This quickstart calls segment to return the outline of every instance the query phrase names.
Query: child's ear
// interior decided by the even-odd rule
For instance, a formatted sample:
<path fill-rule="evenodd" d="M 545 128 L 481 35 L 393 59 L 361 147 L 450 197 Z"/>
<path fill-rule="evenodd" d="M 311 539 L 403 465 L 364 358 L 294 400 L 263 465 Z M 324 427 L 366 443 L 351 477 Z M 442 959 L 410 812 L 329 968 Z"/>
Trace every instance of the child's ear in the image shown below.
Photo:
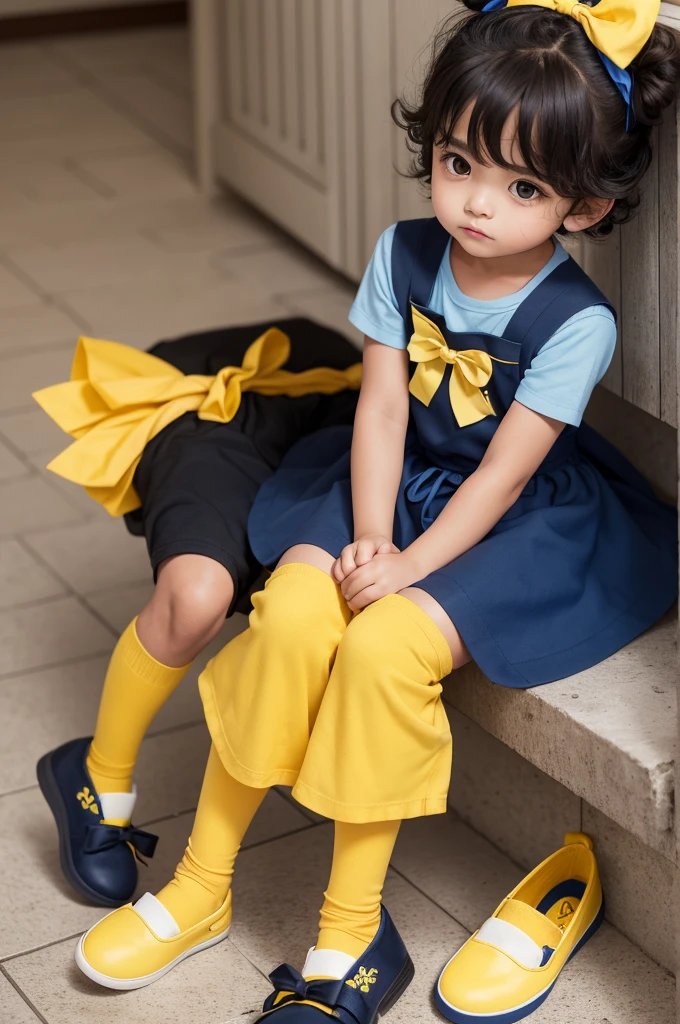
<path fill-rule="evenodd" d="M 564 228 L 569 232 L 579 232 L 591 227 L 604 218 L 612 210 L 615 200 L 611 199 L 593 198 L 582 202 L 577 209 L 566 217 L 563 223 Z"/>

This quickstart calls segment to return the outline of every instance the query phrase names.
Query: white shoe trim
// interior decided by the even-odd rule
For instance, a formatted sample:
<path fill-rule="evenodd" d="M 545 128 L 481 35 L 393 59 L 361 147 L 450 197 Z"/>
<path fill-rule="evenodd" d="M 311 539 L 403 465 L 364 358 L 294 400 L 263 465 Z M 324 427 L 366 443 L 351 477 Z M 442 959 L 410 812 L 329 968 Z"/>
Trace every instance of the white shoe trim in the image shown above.
<path fill-rule="evenodd" d="M 523 966 L 529 969 L 535 969 L 541 966 L 543 958 L 543 949 L 536 944 L 528 935 L 515 925 L 501 919 L 493 917 L 487 920 L 481 927 L 475 937 L 475 941 L 484 942 L 506 953 Z"/>
<path fill-rule="evenodd" d="M 136 801 L 137 793 L 136 787 L 134 784 L 131 793 L 103 793 L 99 794 L 99 800 L 103 819 L 123 820 L 129 823 L 130 822 Z"/>
<path fill-rule="evenodd" d="M 127 991 L 142 988 L 159 980 L 181 962 L 191 956 L 220 942 L 227 938 L 230 928 L 229 926 L 223 932 L 184 952 L 164 967 L 149 975 L 128 979 L 122 979 L 111 977 L 100 972 L 90 965 L 84 954 L 84 944 L 89 931 L 82 936 L 75 951 L 75 960 L 78 967 L 89 979 L 103 987 L 121 991 Z"/>
<path fill-rule="evenodd" d="M 351 955 L 335 950 L 318 950 L 313 946 L 309 951 L 302 972 L 303 978 L 318 977 L 340 979 L 345 976 L 356 961 Z"/>
<path fill-rule="evenodd" d="M 154 895 L 147 891 L 132 907 L 158 938 L 168 940 L 180 934 L 180 928 L 172 915 Z"/>

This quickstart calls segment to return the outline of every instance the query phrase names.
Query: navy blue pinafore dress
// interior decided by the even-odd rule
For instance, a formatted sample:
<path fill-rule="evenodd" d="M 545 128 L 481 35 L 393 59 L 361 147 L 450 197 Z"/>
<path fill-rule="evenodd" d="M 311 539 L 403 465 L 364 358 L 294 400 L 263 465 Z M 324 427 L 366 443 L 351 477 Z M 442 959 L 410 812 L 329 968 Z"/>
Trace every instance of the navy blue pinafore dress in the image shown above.
<path fill-rule="evenodd" d="M 677 519 L 675 509 L 658 500 L 645 480 L 621 454 L 591 428 L 567 426 L 519 498 L 484 539 L 455 560 L 415 584 L 439 602 L 455 624 L 477 665 L 494 682 L 511 687 L 528 687 L 566 677 L 604 660 L 656 622 L 673 603 L 677 594 Z M 393 541 L 401 550 L 414 541 L 437 517 L 462 481 L 478 466 L 530 363 L 553 333 L 575 314 L 593 305 L 611 305 L 571 257 L 554 269 L 519 306 L 502 336 L 449 331 L 442 317 L 427 308 L 449 236 L 435 219 L 400 222 L 393 241 L 392 272 L 394 290 L 409 341 L 412 331 L 412 304 L 438 326 L 451 350 L 481 349 L 494 358 L 492 376 L 486 389 L 494 413 L 471 425 L 459 427 L 452 410 L 448 387 L 450 366 L 428 407 L 412 395 L 403 470 L 395 514 Z M 330 427 L 298 442 L 258 493 L 249 521 L 249 539 L 260 563 L 271 566 L 295 543 L 313 543 L 335 556 L 353 539 L 350 469 L 351 428 Z"/>

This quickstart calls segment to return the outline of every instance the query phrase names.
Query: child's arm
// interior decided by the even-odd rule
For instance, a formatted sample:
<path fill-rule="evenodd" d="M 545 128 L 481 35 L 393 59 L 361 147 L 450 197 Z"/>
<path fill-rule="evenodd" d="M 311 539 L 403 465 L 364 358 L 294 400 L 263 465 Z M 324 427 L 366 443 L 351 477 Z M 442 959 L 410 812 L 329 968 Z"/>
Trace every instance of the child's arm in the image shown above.
<path fill-rule="evenodd" d="M 405 350 L 396 349 L 366 337 L 363 359 L 362 383 L 354 425 L 351 461 L 352 498 L 354 522 L 354 543 L 345 548 L 333 567 L 333 576 L 339 583 L 359 565 L 365 564 L 378 552 L 396 552 L 392 539 L 395 504 L 403 465 L 405 438 L 409 412 L 408 383 L 408 358 Z"/>
<path fill-rule="evenodd" d="M 352 608 L 361 608 L 390 593 L 394 593 L 409 586 L 457 558 L 482 540 L 520 496 L 524 488 L 543 461 L 564 428 L 563 423 L 537 413 L 515 401 L 496 432 L 478 469 L 463 482 L 436 520 L 413 544 L 397 555 L 378 555 L 369 564 L 360 567 L 343 583 L 342 592 Z"/>

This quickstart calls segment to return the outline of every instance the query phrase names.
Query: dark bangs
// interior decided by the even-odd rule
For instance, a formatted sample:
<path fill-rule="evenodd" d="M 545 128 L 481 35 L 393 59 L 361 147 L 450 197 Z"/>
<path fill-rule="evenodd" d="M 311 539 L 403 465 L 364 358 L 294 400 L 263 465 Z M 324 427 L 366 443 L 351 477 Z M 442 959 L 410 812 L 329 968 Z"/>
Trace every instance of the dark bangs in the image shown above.
<path fill-rule="evenodd" d="M 592 142 L 594 134 L 594 113 L 588 89 L 581 74 L 555 50 L 539 54 L 522 52 L 492 54 L 459 63 L 449 87 L 437 100 L 435 144 L 450 145 L 454 126 L 470 104 L 474 104 L 471 115 L 467 142 L 476 160 L 483 163 L 488 161 L 511 170 L 520 170 L 522 166 L 547 183 L 562 197 L 592 196 L 593 175 Z M 517 120 L 516 134 L 511 163 L 504 159 L 502 140 L 515 116 Z M 596 83 L 606 90 L 611 85 L 602 67 L 603 82 Z M 625 120 L 625 111 L 614 108 L 611 114 Z M 619 97 L 611 106 L 624 108 Z"/>
<path fill-rule="evenodd" d="M 455 125 L 471 104 L 472 108 L 467 143 L 476 160 L 521 172 L 524 167 L 561 196 L 575 200 L 572 210 L 589 197 L 616 199 L 614 211 L 588 232 L 595 237 L 610 233 L 613 224 L 629 218 L 638 201 L 637 186 L 651 160 L 648 126 L 640 125 L 626 133 L 626 106 L 581 26 L 573 18 L 541 8 L 527 7 L 471 16 L 461 23 L 458 18 L 439 35 L 419 106 L 411 107 L 399 100 L 393 107 L 394 120 L 406 130 L 415 161 L 410 175 L 431 183 L 433 146 L 450 144 Z M 502 138 L 517 120 L 511 164 L 503 157 Z"/>

